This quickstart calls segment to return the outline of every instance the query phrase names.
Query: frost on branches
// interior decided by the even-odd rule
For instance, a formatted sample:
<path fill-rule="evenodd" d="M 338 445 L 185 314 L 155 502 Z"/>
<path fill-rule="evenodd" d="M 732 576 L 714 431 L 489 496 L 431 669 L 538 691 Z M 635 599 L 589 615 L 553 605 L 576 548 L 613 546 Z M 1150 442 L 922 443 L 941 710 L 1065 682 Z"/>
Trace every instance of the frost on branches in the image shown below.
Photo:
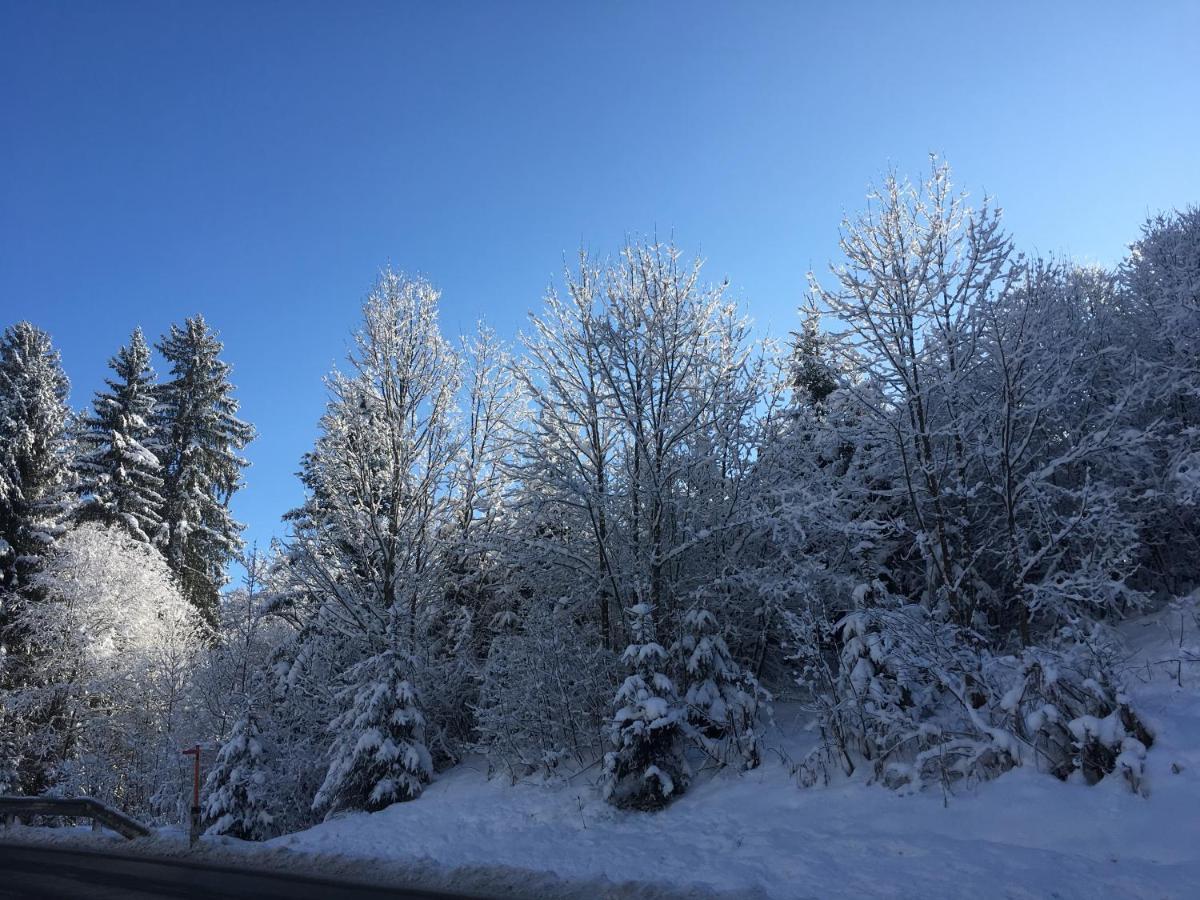
<path fill-rule="evenodd" d="M 268 780 L 271 773 L 266 763 L 258 719 L 252 708 L 248 708 L 235 724 L 231 734 L 219 752 L 214 768 L 210 772 L 204 785 L 203 818 L 208 823 L 205 834 L 228 835 L 244 840 L 259 841 L 272 837 L 274 817 L 269 811 Z"/>
<path fill-rule="evenodd" d="M 823 348 L 807 332 L 797 344 L 797 381 L 819 386 L 771 459 L 795 461 L 796 479 L 775 494 L 773 546 L 784 559 L 809 560 L 807 586 L 783 618 L 798 680 L 818 717 L 825 740 L 799 770 L 804 781 L 863 770 L 894 786 L 952 785 L 992 776 L 1016 765 L 1036 765 L 1061 778 L 1097 779 L 1115 771 L 1137 789 L 1149 733 L 1121 694 L 1118 654 L 1104 625 L 1184 588 L 1178 563 L 1195 558 L 1197 523 L 1168 478 L 1189 418 L 1186 402 L 1162 403 L 1161 396 L 1186 397 L 1191 391 L 1185 354 L 1154 336 L 1162 322 L 1188 313 L 1171 276 L 1147 268 L 1180 266 L 1183 257 L 1157 254 L 1158 241 L 1185 221 L 1156 223 L 1122 279 L 1101 270 L 1021 259 L 988 203 L 974 210 L 951 188 L 948 169 L 936 160 L 927 181 L 914 186 L 891 174 L 875 193 L 867 213 L 843 223 L 845 263 L 834 268 L 834 288 L 814 283 L 816 304 L 840 323 Z M 812 377 L 814 353 L 833 355 L 833 381 Z M 1169 551 L 1162 543 L 1163 532 L 1177 536 Z"/>
<path fill-rule="evenodd" d="M 797 638 L 800 683 L 810 690 L 824 740 L 797 768 L 803 783 L 827 782 L 837 768 L 849 776 L 862 767 L 874 781 L 915 791 L 932 785 L 944 790 L 990 778 L 1016 766 L 1030 765 L 1061 779 L 1093 783 L 1117 771 L 1134 790 L 1140 790 L 1144 755 L 1153 740 L 1114 680 L 1116 649 L 1100 628 L 1085 634 L 1064 634 L 1058 648 L 1031 647 L 1018 654 L 1000 655 L 986 647 L 979 637 L 936 619 L 920 606 L 869 609 L 847 615 L 827 637 L 841 642 L 840 657 L 835 664 L 810 652 L 815 643 L 799 617 L 792 620 Z"/>
<path fill-rule="evenodd" d="M 522 611 L 520 629 L 510 629 L 497 622 L 502 631 L 491 641 L 491 652 L 480 673 L 481 688 L 476 717 L 477 745 L 488 757 L 490 764 L 507 772 L 512 781 L 539 771 L 546 774 L 579 773 L 601 757 L 606 743 L 617 676 L 616 655 L 603 649 L 596 635 L 576 628 L 565 602 L 546 610 Z"/>
<path fill-rule="evenodd" d="M 612 260 L 581 255 L 510 350 L 486 326 L 456 345 L 441 334 L 437 289 L 426 280 L 384 270 L 369 290 L 345 365 L 330 374 L 316 441 L 299 466 L 305 501 L 285 517 L 291 533 L 267 558 L 246 557 L 246 588 L 222 593 L 242 541 L 230 513 L 248 439 L 215 331 L 195 316 L 158 342 L 168 379 L 156 388 L 146 340 L 136 330 L 87 416 L 73 421 L 61 365 L 47 335 L 25 322 L 6 329 L 0 348 L 0 789 L 88 793 L 160 823 L 185 813 L 179 747 L 199 742 L 223 747 L 205 798 L 211 830 L 258 839 L 337 811 L 372 810 L 419 796 L 432 777 L 474 750 L 507 776 L 594 777 L 616 807 L 657 810 L 689 788 L 690 764 L 744 770 L 761 761 L 772 694 L 801 697 L 822 734 L 818 747 L 795 768 L 802 782 L 862 777 L 903 790 L 951 791 L 1021 766 L 1082 783 L 1111 778 L 1145 792 L 1142 761 L 1154 738 L 1124 693 L 1114 623 L 1195 592 L 1200 561 L 1200 210 L 1152 218 L 1117 270 L 1020 256 L 990 201 L 972 206 L 937 160 L 919 184 L 890 173 L 842 229 L 840 261 L 813 292 L 789 355 L 759 339 L 728 284 L 704 284 L 702 265 L 667 243 L 629 241 Z"/>
<path fill-rule="evenodd" d="M 673 682 L 663 671 L 668 658 L 665 650 L 656 642 L 652 607 L 640 602 L 629 610 L 632 641 L 623 654 L 623 661 L 630 672 L 615 696 L 616 711 L 611 723 L 611 739 L 617 749 L 606 754 L 604 796 L 619 809 L 658 810 L 686 790 L 691 775 L 683 751 L 686 723 L 686 712 L 679 700 Z"/>
<path fill-rule="evenodd" d="M 183 787 L 177 771 L 178 754 L 198 716 L 191 689 L 191 678 L 209 635 L 192 607 L 180 596 L 166 564 L 155 549 L 120 530 L 89 522 L 64 534 L 47 557 L 38 580 L 43 599 L 25 607 L 19 622 L 30 641 L 33 661 L 26 683 L 5 700 L 23 721 L 27 738 L 24 757 L 40 765 L 46 785 L 68 794 L 82 793 L 119 805 L 136 814 L 153 816 L 166 811 L 154 798 L 164 789 Z"/>
<path fill-rule="evenodd" d="M 340 696 L 349 706 L 330 726 L 335 735 L 327 777 L 314 798 L 314 809 L 333 811 L 360 809 L 374 813 L 396 802 L 416 799 L 432 777 L 432 762 L 424 742 L 425 722 L 411 678 L 412 660 L 391 648 L 356 665 L 348 674 L 349 683 Z"/>

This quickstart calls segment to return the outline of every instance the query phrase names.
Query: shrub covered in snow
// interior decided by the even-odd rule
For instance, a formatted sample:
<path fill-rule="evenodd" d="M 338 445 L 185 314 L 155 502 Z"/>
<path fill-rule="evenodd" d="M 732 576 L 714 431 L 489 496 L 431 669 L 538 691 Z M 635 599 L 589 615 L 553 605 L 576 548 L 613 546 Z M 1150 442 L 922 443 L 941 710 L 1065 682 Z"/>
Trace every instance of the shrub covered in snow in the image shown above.
<path fill-rule="evenodd" d="M 800 685 L 807 690 L 819 720 L 823 741 L 797 768 L 803 783 L 829 778 L 834 766 L 848 775 L 862 769 L 889 786 L 918 790 L 932 784 L 947 789 L 961 783 L 988 779 L 1019 765 L 1032 765 L 1064 780 L 1078 778 L 1091 784 L 1116 771 L 1136 790 L 1140 787 L 1144 754 L 1153 737 L 1131 708 L 1117 680 L 1114 647 L 1098 627 L 1086 633 L 1065 631 L 1052 646 L 1030 647 L 1014 655 L 996 654 L 970 631 L 938 620 L 918 605 L 854 611 L 823 632 L 797 615 L 791 618 Z"/>
<path fill-rule="evenodd" d="M 592 635 L 580 632 L 564 608 L 527 612 L 518 631 L 499 623 L 504 632 L 495 637 L 481 675 L 481 692 L 476 718 L 479 748 L 487 755 L 492 765 L 505 769 L 513 780 L 540 770 L 550 774 L 564 767 L 575 769 L 586 767 L 601 757 L 617 674 L 615 655 L 601 648 Z"/>
<path fill-rule="evenodd" d="M 685 614 L 683 622 L 684 631 L 673 649 L 684 673 L 686 687 L 684 698 L 691 733 L 707 755 L 723 764 L 734 764 L 745 769 L 756 768 L 762 760 L 760 710 L 769 704 L 770 696 L 758 683 L 754 676 L 739 665 L 730 652 L 715 616 L 705 606 L 695 606 Z"/>

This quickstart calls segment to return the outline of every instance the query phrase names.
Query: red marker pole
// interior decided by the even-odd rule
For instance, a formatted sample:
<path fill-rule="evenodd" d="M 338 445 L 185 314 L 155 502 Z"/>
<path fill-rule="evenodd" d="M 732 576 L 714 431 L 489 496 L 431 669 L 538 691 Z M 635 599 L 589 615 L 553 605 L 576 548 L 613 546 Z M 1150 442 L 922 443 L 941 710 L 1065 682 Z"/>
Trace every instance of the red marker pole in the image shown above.
<path fill-rule="evenodd" d="M 200 759 L 201 749 L 198 744 L 191 748 L 181 751 L 183 755 L 193 755 L 194 761 L 193 802 L 191 808 L 189 838 L 192 845 L 197 842 L 200 832 L 200 804 L 199 800 L 200 788 Z"/>

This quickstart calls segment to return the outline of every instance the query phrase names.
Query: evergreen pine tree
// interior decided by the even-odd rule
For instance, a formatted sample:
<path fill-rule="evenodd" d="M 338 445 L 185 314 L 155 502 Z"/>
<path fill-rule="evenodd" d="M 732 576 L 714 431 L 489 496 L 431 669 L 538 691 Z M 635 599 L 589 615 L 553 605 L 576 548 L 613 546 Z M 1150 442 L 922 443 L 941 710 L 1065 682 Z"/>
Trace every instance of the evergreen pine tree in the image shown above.
<path fill-rule="evenodd" d="M 250 706 L 236 722 L 229 738 L 219 751 L 216 764 L 206 779 L 203 815 L 208 825 L 205 833 L 211 835 L 229 835 L 243 840 L 260 841 L 270 837 L 275 818 L 270 812 L 267 792 L 268 772 L 258 719 Z"/>
<path fill-rule="evenodd" d="M 12 700 L 35 680 L 37 650 L 27 629 L 25 611 L 44 594 L 36 580 L 43 560 L 63 530 L 63 522 L 70 512 L 68 485 L 70 442 L 68 436 L 69 411 L 66 402 L 69 384 L 48 335 L 25 321 L 6 329 L 0 340 L 0 709 L 11 708 Z M 8 737 L 0 748 L 0 774 L 11 789 L 38 794 L 48 786 L 52 774 L 39 747 L 30 745 L 28 735 L 37 729 L 28 722 L 0 722 Z"/>
<path fill-rule="evenodd" d="M 759 706 L 770 699 L 751 673 L 744 671 L 731 654 L 714 615 L 701 604 L 687 611 L 683 620 L 684 631 L 674 651 L 681 660 L 686 680 L 685 700 L 689 722 L 701 745 L 710 756 L 722 763 L 737 762 L 746 769 L 756 768 L 761 760 L 761 739 L 756 727 Z"/>
<path fill-rule="evenodd" d="M 617 748 L 605 756 L 605 798 L 620 808 L 651 810 L 661 808 L 686 789 L 691 775 L 681 750 L 687 722 L 672 681 L 663 671 L 668 654 L 656 640 L 651 606 L 640 602 L 629 610 L 632 641 L 623 654 L 623 661 L 631 672 L 615 696 L 616 711 L 611 726 L 612 739 Z"/>
<path fill-rule="evenodd" d="M 139 327 L 133 331 L 129 344 L 121 348 L 109 363 L 117 378 L 107 380 L 108 391 L 97 391 L 93 403 L 93 414 L 82 419 L 77 462 L 78 491 L 82 500 L 76 516 L 82 521 L 96 521 L 121 527 L 138 540 L 148 542 L 156 535 L 161 524 L 162 484 L 159 461 L 154 451 L 154 374 L 150 366 L 150 350 Z"/>
<path fill-rule="evenodd" d="M 13 660 L 4 657 L 15 651 L 18 638 L 13 632 L 16 607 L 30 597 L 39 562 L 60 532 L 69 507 L 68 485 L 68 381 L 48 335 L 25 321 L 6 329 L 0 341 L 0 686 L 9 682 Z"/>
<path fill-rule="evenodd" d="M 425 722 L 411 678 L 413 661 L 404 654 L 390 648 L 355 665 L 349 672 L 350 685 L 341 694 L 350 707 L 330 724 L 336 736 L 326 777 L 314 801 L 313 810 L 362 809 L 371 812 L 379 811 L 393 803 L 417 798 L 432 776 L 431 758 L 425 743 Z"/>
<path fill-rule="evenodd" d="M 837 371 L 829 338 L 820 332 L 820 312 L 814 308 L 806 310 L 801 330 L 793 334 L 791 369 L 791 384 L 797 395 L 796 400 L 809 406 L 821 413 L 828 398 L 838 388 Z"/>
<path fill-rule="evenodd" d="M 0 795 L 18 793 L 20 788 L 20 772 L 22 761 L 21 743 L 19 731 L 21 722 L 0 705 Z"/>
<path fill-rule="evenodd" d="M 238 407 L 229 378 L 231 367 L 218 357 L 224 347 L 200 315 L 187 319 L 183 327 L 174 326 L 157 347 L 170 367 L 172 379 L 161 386 L 157 420 L 158 441 L 162 449 L 163 477 L 163 524 L 161 541 L 167 560 L 178 577 L 183 595 L 192 602 L 211 625 L 217 624 L 218 592 L 226 581 L 225 567 L 241 548 L 240 525 L 231 518 L 228 503 L 241 484 L 241 469 L 248 463 L 236 453 L 252 440 L 253 428 L 236 417 Z"/>

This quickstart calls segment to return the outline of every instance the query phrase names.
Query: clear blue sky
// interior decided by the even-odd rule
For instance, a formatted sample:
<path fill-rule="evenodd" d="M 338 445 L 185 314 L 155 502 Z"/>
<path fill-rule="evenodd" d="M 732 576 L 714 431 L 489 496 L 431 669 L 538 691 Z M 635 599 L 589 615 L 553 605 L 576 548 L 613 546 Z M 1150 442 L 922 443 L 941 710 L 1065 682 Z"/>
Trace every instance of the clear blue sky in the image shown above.
<path fill-rule="evenodd" d="M 1115 263 L 1147 213 L 1200 201 L 1200 3 L 576 3 L 18 2 L 0 0 L 0 323 L 28 318 L 54 334 L 81 407 L 106 373 L 105 361 L 138 323 L 152 336 L 199 310 L 222 332 L 246 418 L 260 430 L 236 513 L 263 542 L 301 495 L 294 474 L 324 401 L 320 377 L 343 355 L 362 295 L 383 264 L 426 274 L 444 290 L 443 326 L 455 334 L 482 316 L 512 335 L 576 247 L 612 252 L 627 233 L 673 234 L 685 249 L 705 255 L 712 280 L 728 277 L 758 322 L 777 336 L 793 327 L 807 272 L 835 254 L 839 218 L 860 207 L 866 183 L 890 164 L 920 174 L 929 150 L 945 154 L 962 186 L 996 195 L 1022 249 Z"/>

